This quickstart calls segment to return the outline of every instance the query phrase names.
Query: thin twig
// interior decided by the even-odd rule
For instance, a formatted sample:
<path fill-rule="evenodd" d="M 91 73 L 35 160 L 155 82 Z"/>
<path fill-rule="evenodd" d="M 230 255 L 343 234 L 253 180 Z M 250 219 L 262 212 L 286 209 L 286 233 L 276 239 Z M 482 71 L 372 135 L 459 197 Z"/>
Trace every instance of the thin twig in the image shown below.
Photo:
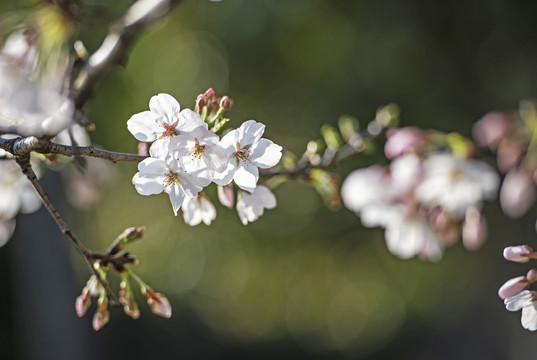
<path fill-rule="evenodd" d="M 47 194 L 39 182 L 30 164 L 29 155 L 15 158 L 20 167 L 39 195 L 43 203 L 57 224 L 60 229 L 71 241 L 77 250 L 82 256 L 89 267 L 106 291 L 112 305 L 120 305 L 119 300 L 111 290 L 106 280 L 102 279 L 98 271 L 94 267 L 92 261 L 94 257 L 94 253 L 90 252 L 80 241 L 51 202 Z"/>
<path fill-rule="evenodd" d="M 112 152 L 96 148 L 92 146 L 87 146 L 83 147 L 79 146 L 70 146 L 49 142 L 35 151 L 45 154 L 58 154 L 66 156 L 88 156 L 108 160 L 114 162 L 128 161 L 129 162 L 142 162 L 147 156 L 126 153 Z"/>

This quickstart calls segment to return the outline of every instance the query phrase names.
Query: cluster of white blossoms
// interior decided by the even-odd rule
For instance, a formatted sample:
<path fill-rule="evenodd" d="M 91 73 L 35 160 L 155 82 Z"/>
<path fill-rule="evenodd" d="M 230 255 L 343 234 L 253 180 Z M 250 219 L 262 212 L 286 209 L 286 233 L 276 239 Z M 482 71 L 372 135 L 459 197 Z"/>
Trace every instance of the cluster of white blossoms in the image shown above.
<path fill-rule="evenodd" d="M 161 93 L 151 98 L 149 104 L 150 110 L 133 115 L 127 122 L 127 127 L 137 140 L 152 143 L 149 152 L 150 156 L 140 163 L 132 181 L 138 193 L 145 195 L 159 194 L 163 192 L 168 193 L 175 216 L 182 209 L 185 222 L 192 226 L 201 223 L 210 224 L 216 216 L 215 208 L 202 191 L 212 182 L 224 188 L 219 189 L 219 197 L 225 206 L 232 207 L 234 202 L 233 189 L 228 186 L 233 182 L 239 189 L 236 207 L 243 224 L 256 220 L 263 212 L 263 208 L 272 208 L 276 205 L 274 196 L 267 187 L 257 185 L 259 177 L 259 168 L 264 169 L 277 165 L 282 155 L 282 147 L 262 137 L 265 127 L 262 123 L 251 120 L 246 121 L 237 129 L 229 131 L 221 138 L 214 132 L 209 129 L 208 125 L 197 112 L 189 109 L 181 109 L 179 104 L 171 95 Z"/>
<path fill-rule="evenodd" d="M 457 156 L 449 152 L 440 152 L 432 153 L 419 151 L 427 146 L 424 135 L 416 136 L 419 130 L 412 128 L 403 128 L 396 131 L 388 140 L 385 150 L 387 155 L 392 161 L 388 167 L 374 166 L 352 172 L 343 183 L 341 193 L 345 206 L 359 215 L 364 226 L 385 228 L 385 239 L 390 252 L 404 260 L 418 255 L 421 259 L 435 261 L 441 258 L 446 247 L 453 244 L 462 232 L 463 245 L 471 250 L 480 246 L 486 238 L 486 223 L 480 209 L 484 200 L 494 199 L 500 179 L 493 168 L 481 161 Z"/>

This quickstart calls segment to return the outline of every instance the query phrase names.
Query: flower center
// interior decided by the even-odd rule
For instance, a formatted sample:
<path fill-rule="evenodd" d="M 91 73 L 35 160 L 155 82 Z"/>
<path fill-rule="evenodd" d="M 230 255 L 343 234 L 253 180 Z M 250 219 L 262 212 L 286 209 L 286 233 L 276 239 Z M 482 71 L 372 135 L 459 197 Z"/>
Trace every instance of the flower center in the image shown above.
<path fill-rule="evenodd" d="M 167 187 L 172 185 L 175 183 L 179 183 L 178 175 L 175 173 L 171 171 L 166 174 L 166 177 L 164 181 L 164 186 Z"/>
<path fill-rule="evenodd" d="M 196 141 L 195 147 L 193 152 L 191 156 L 192 156 L 192 159 L 196 159 L 200 160 L 203 155 L 206 147 L 206 145 L 200 145 L 198 141 Z"/>
<path fill-rule="evenodd" d="M 162 125 L 164 128 L 165 129 L 160 138 L 167 137 L 171 137 L 175 135 L 176 133 L 176 127 L 178 123 L 178 120 L 176 120 L 176 121 L 171 124 L 170 124 L 163 122 Z"/>
<path fill-rule="evenodd" d="M 250 145 L 246 145 L 244 148 L 240 148 L 240 146 L 237 142 L 236 147 L 237 151 L 235 155 L 239 160 L 243 161 L 247 161 L 249 158 L 250 154 L 249 149 Z"/>

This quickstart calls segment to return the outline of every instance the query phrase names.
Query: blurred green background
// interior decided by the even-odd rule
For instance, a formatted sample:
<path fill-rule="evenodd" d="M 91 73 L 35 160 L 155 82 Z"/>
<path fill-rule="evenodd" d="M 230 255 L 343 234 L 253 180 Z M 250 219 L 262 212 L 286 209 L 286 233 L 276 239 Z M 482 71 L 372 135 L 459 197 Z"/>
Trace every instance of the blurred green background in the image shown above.
<path fill-rule="evenodd" d="M 87 271 L 76 253 L 68 264 L 65 255 L 72 252 L 43 210 L 32 216 L 20 216 L 15 237 L 0 252 L 0 277 L 4 285 L 1 313 L 0 358 L 33 359 L 140 358 L 239 359 L 513 359 L 531 356 L 537 349 L 536 336 L 520 327 L 520 313 L 508 313 L 495 293 L 507 278 L 524 274 L 530 266 L 506 263 L 500 255 L 504 246 L 524 243 L 535 245 L 535 210 L 518 221 L 506 219 L 495 202 L 484 207 L 489 221 L 490 240 L 480 251 L 469 253 L 459 244 L 450 249 L 438 264 L 399 260 L 387 253 L 381 229 L 364 229 L 355 215 L 344 209 L 334 212 L 326 209 L 316 192 L 305 184 L 290 181 L 276 188 L 278 207 L 245 228 L 235 212 L 217 205 L 218 219 L 210 226 L 189 227 L 173 213 L 167 196 L 140 197 L 130 182 L 137 168 L 132 164 L 118 164 L 114 183 L 105 188 L 101 202 L 93 210 L 75 211 L 63 197 L 57 176 L 51 174 L 44 182 L 83 241 L 91 248 L 104 250 L 126 226 L 147 226 L 146 238 L 130 247 L 141 263 L 135 270 L 156 290 L 165 293 L 172 300 L 174 315 L 169 321 L 153 316 L 139 297 L 143 316 L 135 322 L 114 308 L 110 324 L 96 334 L 90 330 L 90 314 L 79 320 L 74 313 L 74 300 L 86 280 Z M 92 142 L 112 151 L 136 152 L 136 142 L 125 126 L 131 115 L 146 110 L 151 96 L 161 92 L 171 93 L 184 107 L 193 108 L 196 96 L 210 87 L 236 101 L 231 113 L 232 128 L 251 118 L 266 124 L 266 137 L 300 155 L 309 140 L 319 138 L 319 128 L 345 114 L 356 116 L 365 126 L 380 105 L 395 101 L 402 108 L 402 124 L 453 131 L 470 136 L 472 123 L 490 110 L 515 109 L 520 99 L 536 97 L 537 29 L 537 2 L 500 0 L 453 2 L 418 0 L 297 0 L 226 0 L 219 2 L 184 0 L 167 19 L 154 27 L 137 42 L 125 68 L 109 74 L 88 108 L 88 120 L 96 124 Z M 98 47 L 106 33 L 109 20 L 118 17 L 131 2 L 83 1 L 92 11 L 81 23 L 75 37 L 83 40 L 90 53 Z M 353 169 L 384 160 L 381 147 L 376 154 L 348 160 L 334 169 L 342 178 Z M 15 1 L 0 4 L 4 14 L 30 7 Z M 217 203 L 214 189 L 208 195 Z"/>

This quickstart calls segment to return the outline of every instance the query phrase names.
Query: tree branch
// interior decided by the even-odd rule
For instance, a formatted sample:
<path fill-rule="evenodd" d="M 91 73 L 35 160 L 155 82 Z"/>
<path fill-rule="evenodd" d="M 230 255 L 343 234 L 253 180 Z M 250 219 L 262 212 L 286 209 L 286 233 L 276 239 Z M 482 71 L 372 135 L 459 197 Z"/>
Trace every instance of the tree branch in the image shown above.
<path fill-rule="evenodd" d="M 93 260 L 95 257 L 95 253 L 90 252 L 79 240 L 49 199 L 48 195 L 39 182 L 30 164 L 30 158 L 28 154 L 20 157 L 16 157 L 17 162 L 28 179 L 32 184 L 36 191 L 39 195 L 43 203 L 57 224 L 60 229 L 71 241 L 77 250 L 82 256 L 90 269 L 96 276 L 99 281 L 106 291 L 108 297 L 113 305 L 118 305 L 120 304 L 118 299 L 109 287 L 107 281 L 102 278 L 97 270 L 93 265 Z"/>
<path fill-rule="evenodd" d="M 58 154 L 66 156 L 88 156 L 108 160 L 114 162 L 128 161 L 131 162 L 142 162 L 147 156 L 133 154 L 113 152 L 100 149 L 90 146 L 80 147 L 82 146 L 71 146 L 48 142 L 48 143 L 36 149 L 37 152 L 45 154 Z"/>
<path fill-rule="evenodd" d="M 92 96 L 103 78 L 117 65 L 125 64 L 129 52 L 134 42 L 148 27 L 167 14 L 169 10 L 181 2 L 181 0 L 137 0 L 127 11 L 124 16 L 111 26 L 108 34 L 99 48 L 86 61 L 74 81 L 71 96 L 74 100 L 75 104 L 77 110 L 81 111 L 85 105 Z"/>

